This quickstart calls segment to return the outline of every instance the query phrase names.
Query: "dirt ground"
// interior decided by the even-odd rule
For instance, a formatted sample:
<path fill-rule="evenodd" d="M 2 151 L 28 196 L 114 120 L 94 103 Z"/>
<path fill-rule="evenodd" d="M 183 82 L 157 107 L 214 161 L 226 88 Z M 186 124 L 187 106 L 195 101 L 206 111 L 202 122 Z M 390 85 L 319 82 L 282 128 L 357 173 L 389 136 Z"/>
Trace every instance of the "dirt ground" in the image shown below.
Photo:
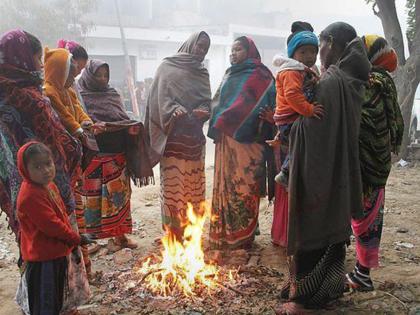
<path fill-rule="evenodd" d="M 347 294 L 332 306 L 328 311 L 324 310 L 318 313 L 341 314 L 420 314 L 420 164 L 404 168 L 394 167 L 390 177 L 386 193 L 386 204 L 385 223 L 381 247 L 381 267 L 373 271 L 372 275 L 377 291 L 366 293 L 355 293 Z M 208 301 L 185 303 L 178 307 L 178 302 L 161 300 L 152 305 L 139 300 L 138 305 L 124 301 L 124 297 L 111 300 L 107 299 L 107 295 L 115 294 L 116 287 L 107 285 L 106 281 L 99 281 L 91 286 L 93 294 L 91 302 L 80 310 L 83 315 L 122 314 L 274 314 L 273 308 L 276 304 L 278 291 L 286 274 L 286 258 L 284 250 L 271 244 L 270 235 L 273 207 L 263 200 L 260 209 L 260 227 L 261 233 L 257 238 L 251 254 L 257 257 L 255 264 L 271 273 L 271 277 L 256 277 L 253 281 L 260 292 L 245 296 L 230 291 L 227 304 L 212 306 Z M 94 270 L 114 275 L 128 271 L 135 261 L 157 250 L 154 240 L 162 234 L 160 222 L 159 187 L 158 185 L 134 189 L 132 199 L 132 212 L 135 223 L 133 237 L 140 245 L 133 253 L 134 258 L 126 264 L 118 265 L 114 263 L 113 254 L 106 253 L 106 241 L 100 241 L 105 246 L 97 254 L 92 255 Z M 0 314 L 8 315 L 21 314 L 15 303 L 14 297 L 20 276 L 16 264 L 17 249 L 13 237 L 7 229 L 7 224 L 4 215 L 0 218 Z M 207 198 L 211 196 L 212 175 L 213 167 L 209 166 L 207 170 Z M 347 258 L 349 271 L 354 264 L 354 246 L 349 246 Z M 211 157 L 207 164 L 212 165 Z"/>

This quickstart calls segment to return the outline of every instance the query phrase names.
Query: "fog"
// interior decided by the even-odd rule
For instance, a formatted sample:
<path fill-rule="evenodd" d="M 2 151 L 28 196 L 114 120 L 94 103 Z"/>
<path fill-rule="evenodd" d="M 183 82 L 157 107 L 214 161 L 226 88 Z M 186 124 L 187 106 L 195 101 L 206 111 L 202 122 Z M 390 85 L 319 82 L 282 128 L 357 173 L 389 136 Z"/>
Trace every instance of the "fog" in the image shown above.
<path fill-rule="evenodd" d="M 287 38 L 292 22 L 297 20 L 310 22 L 318 35 L 331 22 L 344 21 L 354 26 L 359 35 L 368 34 L 383 34 L 380 19 L 373 14 L 372 5 L 362 0 L 320 0 L 316 1 L 298 0 L 214 0 L 210 1 L 194 0 L 9 0 L 1 0 L 0 5 L 0 33 L 12 28 L 21 28 L 37 36 L 42 42 L 44 46 L 55 47 L 57 40 L 62 38 L 74 40 L 84 45 L 91 57 L 106 60 L 111 66 L 111 83 L 124 89 L 126 76 L 125 55 L 129 56 L 134 80 L 150 82 L 159 64 L 164 57 L 174 54 L 183 42 L 191 33 L 202 30 L 207 31 L 212 39 L 212 44 L 205 63 L 209 70 L 213 92 L 217 87 L 229 63 L 230 45 L 237 36 L 246 35 L 254 39 L 262 57 L 263 62 L 275 72 L 272 62 L 274 54 L 285 52 Z M 405 0 L 396 0 L 402 30 L 405 32 L 406 24 Z M 116 3 L 119 7 L 121 22 L 126 38 L 124 51 L 117 15 Z"/>

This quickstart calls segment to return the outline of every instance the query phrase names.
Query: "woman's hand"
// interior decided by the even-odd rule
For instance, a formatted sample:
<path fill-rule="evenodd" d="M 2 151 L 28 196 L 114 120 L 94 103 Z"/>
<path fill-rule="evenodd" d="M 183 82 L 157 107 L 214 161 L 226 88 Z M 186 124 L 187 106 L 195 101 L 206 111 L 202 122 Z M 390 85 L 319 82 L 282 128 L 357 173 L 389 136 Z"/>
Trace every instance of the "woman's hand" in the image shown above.
<path fill-rule="evenodd" d="M 103 133 L 107 131 L 106 124 L 107 123 L 102 122 L 98 122 L 94 124 L 91 128 L 93 129 L 94 135 L 97 135 Z"/>
<path fill-rule="evenodd" d="M 180 118 L 182 116 L 186 115 L 186 113 L 180 109 L 179 108 L 175 110 L 172 115 L 175 118 Z"/>
<path fill-rule="evenodd" d="M 274 139 L 270 140 L 266 140 L 266 142 L 269 146 L 274 147 L 278 147 L 281 143 L 280 136 L 280 132 L 277 132 L 276 137 L 275 135 Z"/>
<path fill-rule="evenodd" d="M 273 115 L 274 117 L 274 112 L 271 108 L 267 107 L 262 108 L 259 113 L 259 118 L 262 120 L 264 120 L 270 123 L 270 124 L 274 124 L 274 120 Z"/>
<path fill-rule="evenodd" d="M 314 103 L 314 109 L 312 117 L 314 117 L 318 119 L 322 119 L 324 117 L 325 113 L 325 111 L 323 105 L 317 104 L 319 103 Z"/>
<path fill-rule="evenodd" d="M 93 122 L 91 121 L 83 121 L 81 124 L 81 128 L 85 129 L 89 129 L 93 126 Z"/>
<path fill-rule="evenodd" d="M 195 118 L 199 120 L 205 120 L 209 118 L 210 117 L 210 113 L 206 110 L 202 109 L 194 109 L 192 113 Z"/>

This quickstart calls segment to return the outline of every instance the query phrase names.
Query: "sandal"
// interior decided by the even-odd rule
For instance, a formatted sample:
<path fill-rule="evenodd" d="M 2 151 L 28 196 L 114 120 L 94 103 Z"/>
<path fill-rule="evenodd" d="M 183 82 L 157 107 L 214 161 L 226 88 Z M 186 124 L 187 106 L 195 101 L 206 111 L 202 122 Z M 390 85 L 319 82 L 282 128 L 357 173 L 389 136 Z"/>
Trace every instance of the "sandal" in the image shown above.
<path fill-rule="evenodd" d="M 374 287 L 372 281 L 369 276 L 364 277 L 358 276 L 353 272 L 350 272 L 346 274 L 346 279 L 345 292 L 349 292 L 351 290 L 362 292 L 366 292 L 373 291 Z"/>

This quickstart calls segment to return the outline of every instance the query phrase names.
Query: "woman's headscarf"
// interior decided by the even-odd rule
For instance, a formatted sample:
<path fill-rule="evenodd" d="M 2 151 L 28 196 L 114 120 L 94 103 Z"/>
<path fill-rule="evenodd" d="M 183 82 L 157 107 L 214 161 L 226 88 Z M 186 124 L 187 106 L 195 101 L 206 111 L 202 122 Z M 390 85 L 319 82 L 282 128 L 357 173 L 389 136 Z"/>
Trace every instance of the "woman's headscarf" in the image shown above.
<path fill-rule="evenodd" d="M 156 73 L 148 95 L 145 125 L 146 131 L 149 135 L 150 145 L 152 150 L 151 157 L 152 165 L 156 165 L 160 161 L 165 149 L 169 134 L 174 126 L 175 122 L 172 114 L 178 109 L 185 113 L 190 113 L 197 108 L 204 108 L 208 110 L 209 104 L 211 100 L 211 92 L 208 71 L 197 57 L 192 54 L 194 47 L 201 35 L 209 37 L 204 31 L 192 34 L 186 42 L 181 47 L 175 55 L 165 58 Z"/>
<path fill-rule="evenodd" d="M 51 106 L 49 100 L 41 94 L 41 88 L 42 79 L 34 74 L 35 67 L 30 60 L 34 56 L 26 34 L 20 30 L 13 30 L 3 35 L 0 40 L 0 135 L 0 156 L 2 167 L 0 171 L 0 208 L 8 215 L 9 225 L 16 234 L 19 227 L 15 216 L 16 199 L 21 181 L 17 168 L 16 154 L 19 148 L 31 139 L 35 139 L 47 145 L 52 152 L 57 171 L 55 181 L 66 204 L 66 208 L 70 213 L 75 207 L 74 199 L 71 189 L 71 180 L 80 162 L 81 149 L 77 142 L 67 133 Z"/>
<path fill-rule="evenodd" d="M 8 32 L 3 35 L 0 41 L 0 64 L 12 66 L 22 70 L 31 71 L 36 71 L 35 67 L 31 45 L 29 40 L 25 33 L 21 29 L 16 29 Z"/>
<path fill-rule="evenodd" d="M 228 68 L 223 79 L 222 83 L 213 99 L 211 106 L 212 110 L 208 135 L 210 138 L 217 139 L 219 133 L 221 132 L 233 138 L 239 142 L 248 143 L 267 140 L 271 136 L 271 128 L 259 118 L 259 114 L 260 110 L 267 106 L 273 108 L 275 105 L 275 87 L 273 75 L 269 69 L 261 62 L 261 58 L 257 48 L 253 40 L 247 37 L 242 37 L 237 40 L 246 43 L 242 44 L 248 51 L 247 59 L 239 64 L 235 64 Z"/>
<path fill-rule="evenodd" d="M 82 97 L 86 107 L 86 109 L 91 119 L 95 122 L 101 121 L 104 122 L 112 122 L 126 120 L 130 119 L 125 110 L 120 96 L 116 90 L 108 85 L 103 89 L 95 76 L 96 71 L 104 65 L 107 69 L 109 75 L 109 65 L 103 61 L 95 59 L 89 60 L 78 81 L 77 87 Z"/>
<path fill-rule="evenodd" d="M 380 67 L 384 69 L 389 72 L 392 72 L 396 70 L 398 60 L 396 52 L 394 50 L 389 44 L 386 39 L 377 35 L 366 35 L 361 38 L 365 44 L 367 51 L 368 57 L 373 66 Z"/>

